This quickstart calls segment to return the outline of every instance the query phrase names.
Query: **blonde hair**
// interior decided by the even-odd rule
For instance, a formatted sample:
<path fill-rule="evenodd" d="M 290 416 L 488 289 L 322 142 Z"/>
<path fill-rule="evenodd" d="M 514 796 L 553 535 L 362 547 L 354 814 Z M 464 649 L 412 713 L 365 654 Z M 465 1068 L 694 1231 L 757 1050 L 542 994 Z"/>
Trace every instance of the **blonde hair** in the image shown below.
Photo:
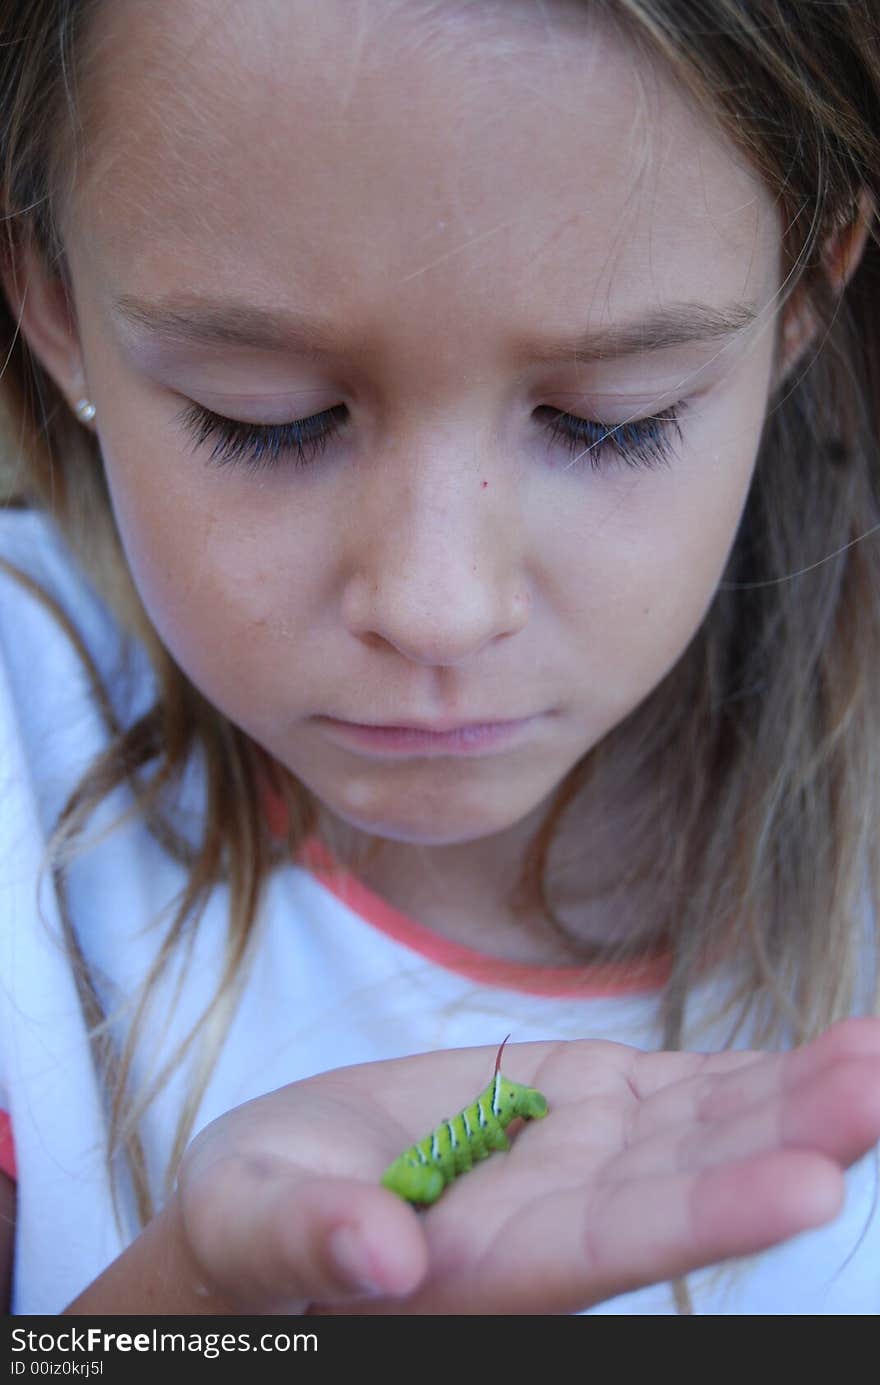
<path fill-rule="evenodd" d="M 635 950 L 669 949 L 673 970 L 661 998 L 664 1044 L 676 1047 L 687 1032 L 687 1003 L 698 975 L 720 956 L 731 966 L 730 1037 L 748 1019 L 754 1043 L 802 1041 L 854 1008 L 867 908 L 880 902 L 880 534 L 880 250 L 877 227 L 844 293 L 835 292 L 822 268 L 822 247 L 880 193 L 880 31 L 870 3 L 831 5 L 804 0 L 593 0 L 593 6 L 675 77 L 745 155 L 777 199 L 784 223 L 785 298 L 801 293 L 819 324 L 815 349 L 770 402 L 746 510 L 721 584 L 701 627 L 678 663 L 647 700 L 580 762 L 561 785 L 523 866 L 514 901 L 537 903 L 554 922 L 550 854 L 564 815 L 626 745 L 653 774 L 620 888 L 651 878 L 658 906 Z M 317 808 L 308 792 L 199 694 L 160 643 L 142 607 L 121 550 L 95 439 L 79 422 L 31 352 L 4 302 L 3 405 L 8 436 L 17 440 L 12 503 L 39 505 L 49 512 L 85 571 L 126 629 L 145 643 L 157 675 L 156 705 L 133 726 L 119 726 L 87 651 L 62 611 L 56 611 L 89 666 L 109 743 L 62 811 L 50 847 L 67 940 L 108 1101 L 108 1157 L 125 1152 L 142 1223 L 154 1210 L 137 1128 L 151 1092 L 131 1092 L 132 1061 L 144 1013 L 159 977 L 221 879 L 229 882 L 230 902 L 225 973 L 209 1012 L 182 1044 L 177 1062 L 192 1054 L 192 1081 L 167 1170 L 172 1180 L 235 1001 L 257 924 L 262 886 L 274 864 L 296 851 L 315 825 Z M 93 26 L 104 0 L 23 0 L 7 5 L 0 55 L 4 254 L 13 274 L 29 241 L 65 284 L 63 220 L 81 135 L 79 89 L 87 91 Z M 83 941 L 66 905 L 65 872 L 86 824 L 106 794 L 127 782 L 147 825 L 186 867 L 188 883 L 121 1049 L 112 1044 Z M 196 750 L 203 757 L 208 791 L 203 836 L 194 847 L 178 839 L 162 812 L 163 800 Z M 287 840 L 279 847 L 269 836 L 262 791 L 269 782 L 287 807 Z M 586 964 L 627 955 L 625 941 L 606 949 L 569 937 Z"/>

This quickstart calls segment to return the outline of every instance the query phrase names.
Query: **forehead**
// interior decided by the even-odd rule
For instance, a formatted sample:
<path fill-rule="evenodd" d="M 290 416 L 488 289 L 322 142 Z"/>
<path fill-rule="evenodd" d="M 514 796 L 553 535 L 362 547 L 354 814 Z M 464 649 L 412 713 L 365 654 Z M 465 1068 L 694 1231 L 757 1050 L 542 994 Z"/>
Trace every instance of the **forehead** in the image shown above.
<path fill-rule="evenodd" d="M 267 299 L 286 284 L 306 284 L 310 293 L 419 297 L 456 286 L 485 301 L 500 292 L 566 304 L 576 273 L 583 311 L 613 305 L 621 312 L 666 298 L 718 298 L 720 280 L 726 295 L 773 291 L 779 228 L 770 196 L 711 120 L 688 104 L 674 80 L 574 0 L 270 0 L 114 0 L 98 12 L 83 83 L 87 159 L 71 210 L 110 273 L 137 289 L 224 285 Z"/>

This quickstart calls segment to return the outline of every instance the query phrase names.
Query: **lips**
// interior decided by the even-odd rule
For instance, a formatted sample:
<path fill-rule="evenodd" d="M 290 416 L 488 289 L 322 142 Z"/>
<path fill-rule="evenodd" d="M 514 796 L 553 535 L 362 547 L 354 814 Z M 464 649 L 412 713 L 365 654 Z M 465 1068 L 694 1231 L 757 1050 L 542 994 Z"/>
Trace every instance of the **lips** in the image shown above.
<path fill-rule="evenodd" d="M 407 731 L 438 735 L 444 735 L 472 730 L 510 725 L 529 719 L 525 717 L 505 718 L 492 717 L 488 718 L 477 717 L 465 722 L 437 721 L 404 721 L 392 723 L 368 723 L 350 722 L 343 719 L 336 719 L 340 724 L 357 727 L 368 730 Z"/>
<path fill-rule="evenodd" d="M 415 756 L 488 754 L 494 750 L 502 750 L 523 737 L 540 718 L 535 715 L 514 720 L 455 723 L 434 721 L 421 723 L 381 724 L 347 723 L 337 719 L 322 717 L 316 718 L 333 741 L 346 747 L 375 755 Z"/>

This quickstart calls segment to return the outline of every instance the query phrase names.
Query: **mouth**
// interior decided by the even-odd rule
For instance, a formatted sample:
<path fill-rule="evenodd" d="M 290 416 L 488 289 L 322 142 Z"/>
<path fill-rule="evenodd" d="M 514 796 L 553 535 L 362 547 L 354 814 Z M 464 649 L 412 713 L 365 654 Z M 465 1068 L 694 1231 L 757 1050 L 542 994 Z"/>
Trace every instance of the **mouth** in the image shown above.
<path fill-rule="evenodd" d="M 541 718 L 533 715 L 523 718 L 452 724 L 439 722 L 390 725 L 376 725 L 346 722 L 328 717 L 316 718 L 331 739 L 350 747 L 379 754 L 400 756 L 413 755 L 476 755 L 504 749 L 524 738 Z"/>

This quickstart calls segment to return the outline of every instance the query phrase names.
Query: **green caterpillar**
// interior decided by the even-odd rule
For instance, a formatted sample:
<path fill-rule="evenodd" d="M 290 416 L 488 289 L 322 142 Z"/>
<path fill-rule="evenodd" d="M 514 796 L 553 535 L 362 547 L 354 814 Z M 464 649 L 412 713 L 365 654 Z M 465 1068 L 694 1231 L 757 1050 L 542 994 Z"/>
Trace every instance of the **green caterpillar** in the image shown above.
<path fill-rule="evenodd" d="M 548 1104 L 541 1092 L 506 1079 L 500 1072 L 501 1056 L 509 1034 L 498 1050 L 493 1079 L 475 1101 L 452 1118 L 444 1120 L 434 1131 L 408 1149 L 388 1166 L 381 1180 L 382 1185 L 410 1203 L 431 1204 L 438 1199 L 448 1183 L 471 1168 L 474 1162 L 487 1158 L 493 1150 L 508 1150 L 511 1144 L 505 1129 L 515 1118 L 540 1119 L 548 1113 Z"/>

